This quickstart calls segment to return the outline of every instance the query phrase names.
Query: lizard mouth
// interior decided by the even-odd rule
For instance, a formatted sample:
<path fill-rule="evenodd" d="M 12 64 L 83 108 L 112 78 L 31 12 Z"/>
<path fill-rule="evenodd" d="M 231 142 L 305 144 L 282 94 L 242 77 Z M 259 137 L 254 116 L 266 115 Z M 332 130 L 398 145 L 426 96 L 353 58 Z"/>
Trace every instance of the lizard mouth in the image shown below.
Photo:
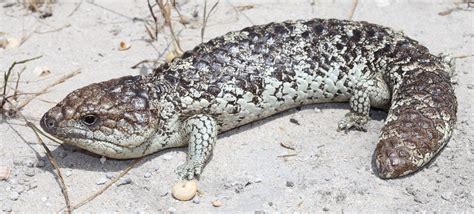
<path fill-rule="evenodd" d="M 67 133 L 53 135 L 61 140 L 65 144 L 72 145 L 88 151 L 92 153 L 96 154 L 110 158 L 117 159 L 126 159 L 138 157 L 141 155 L 135 155 L 141 153 L 141 149 L 142 144 L 137 146 L 126 146 L 117 144 L 105 139 L 90 138 L 86 138 L 81 133 L 91 133 L 84 130 L 75 128 Z M 81 132 L 76 132 L 79 130 Z"/>

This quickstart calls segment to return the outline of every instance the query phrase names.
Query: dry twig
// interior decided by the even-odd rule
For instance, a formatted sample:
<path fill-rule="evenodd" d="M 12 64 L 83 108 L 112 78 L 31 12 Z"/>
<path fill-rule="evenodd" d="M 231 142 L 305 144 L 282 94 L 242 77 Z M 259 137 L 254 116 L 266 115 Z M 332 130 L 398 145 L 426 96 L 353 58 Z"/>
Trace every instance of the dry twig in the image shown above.
<path fill-rule="evenodd" d="M 76 209 L 86 204 L 94 199 L 104 192 L 115 183 L 122 177 L 128 173 L 133 167 L 143 159 L 143 157 L 137 159 L 135 159 L 116 177 L 111 180 L 106 184 L 99 190 L 93 194 L 76 204 L 72 206 L 72 210 Z"/>
<path fill-rule="evenodd" d="M 24 101 L 18 105 L 17 109 L 20 110 L 30 102 L 38 96 L 45 93 L 51 88 L 57 85 L 62 83 L 68 79 L 69 79 L 75 76 L 80 73 L 81 73 L 80 69 L 78 69 L 60 78 L 51 84 L 45 87 L 38 92 L 33 94 L 28 98 Z"/>
<path fill-rule="evenodd" d="M 18 61 L 13 62 L 9 68 L 5 74 L 4 72 L 4 79 L 3 88 L 2 99 L 1 103 L 0 108 L 3 109 L 3 107 L 7 101 L 7 93 L 6 95 L 7 86 L 10 77 L 14 67 L 17 65 L 27 63 L 27 62 L 41 58 L 43 56 L 38 56 L 36 57 L 24 60 Z"/>
<path fill-rule="evenodd" d="M 474 56 L 474 54 L 467 54 L 465 55 L 460 55 L 452 57 L 452 58 L 456 59 L 460 59 L 472 57 Z"/>
<path fill-rule="evenodd" d="M 349 12 L 348 20 L 352 20 L 356 9 L 358 4 L 358 0 L 353 0 L 353 1 L 350 13 Z"/>
<path fill-rule="evenodd" d="M 166 27 L 167 26 L 170 32 L 171 36 L 173 40 L 173 44 L 176 52 L 179 56 L 183 54 L 184 51 L 182 49 L 180 45 L 179 39 L 176 33 L 175 33 L 171 19 L 171 4 L 168 0 L 165 4 L 163 0 L 156 0 L 156 2 L 160 9 L 161 14 L 164 19 L 164 23 Z"/>
<path fill-rule="evenodd" d="M 67 17 L 70 17 L 78 10 L 82 3 L 82 0 L 76 5 L 76 7 L 74 9 Z"/>
<path fill-rule="evenodd" d="M 55 32 L 61 31 L 61 30 L 72 26 L 72 25 L 68 23 L 69 24 L 66 24 L 58 28 L 51 30 L 42 32 L 40 31 L 35 30 L 34 33 L 41 34 L 45 34 Z"/>
<path fill-rule="evenodd" d="M 156 41 L 158 37 L 159 25 L 158 20 L 153 10 L 153 6 L 151 5 L 150 0 L 147 0 L 147 2 L 148 8 L 152 17 L 154 24 L 154 26 L 152 27 L 148 27 L 148 25 L 145 21 L 145 28 L 147 31 L 147 32 L 151 38 L 151 39 Z"/>
<path fill-rule="evenodd" d="M 66 205 L 66 213 L 71 213 L 72 211 L 71 203 L 70 202 L 68 192 L 62 175 L 58 164 L 51 152 L 44 142 L 42 140 L 38 133 L 38 131 L 44 135 L 45 136 L 34 124 L 30 122 L 24 117 L 22 118 L 26 121 L 26 125 L 31 128 L 34 132 L 40 145 L 41 145 L 46 152 L 47 157 L 51 164 L 55 170 L 58 177 L 60 187 L 64 197 Z"/>
<path fill-rule="evenodd" d="M 135 69 L 142 64 L 147 63 L 157 63 L 160 61 L 156 60 L 144 59 L 146 60 L 143 60 L 137 63 L 130 68 Z"/>
<path fill-rule="evenodd" d="M 58 182 L 66 204 L 65 211 L 65 212 L 70 214 L 72 210 L 71 208 L 71 204 L 69 198 L 67 187 L 65 184 L 60 168 L 56 160 L 52 154 L 50 150 L 41 138 L 40 135 L 42 135 L 54 141 L 59 143 L 59 142 L 46 135 L 40 130 L 23 115 L 18 111 L 20 110 L 16 110 L 21 117 L 26 123 L 26 127 L 27 126 L 32 129 L 34 133 L 37 138 L 39 144 L 42 146 L 46 153 L 46 155 L 49 161 L 53 167 L 56 173 L 58 180 Z"/>
<path fill-rule="evenodd" d="M 203 17 L 203 22 L 201 30 L 201 43 L 202 43 L 204 39 L 204 35 L 207 23 L 210 16 L 217 6 L 219 2 L 219 0 L 216 1 L 215 3 L 211 8 L 209 12 L 207 12 L 207 0 L 205 0 L 204 6 Z"/>

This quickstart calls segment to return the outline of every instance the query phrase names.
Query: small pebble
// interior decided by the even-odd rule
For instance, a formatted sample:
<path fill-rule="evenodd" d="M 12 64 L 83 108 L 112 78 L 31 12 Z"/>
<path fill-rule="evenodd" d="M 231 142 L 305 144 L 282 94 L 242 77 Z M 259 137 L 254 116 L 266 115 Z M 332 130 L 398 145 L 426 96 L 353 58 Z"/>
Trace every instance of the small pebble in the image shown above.
<path fill-rule="evenodd" d="M 43 203 L 47 201 L 48 199 L 48 197 L 42 197 L 41 200 Z"/>
<path fill-rule="evenodd" d="M 34 73 L 39 76 L 45 76 L 50 74 L 51 72 L 51 70 L 47 67 L 35 67 L 33 70 Z"/>
<path fill-rule="evenodd" d="M 67 156 L 67 152 L 63 150 L 59 150 L 58 152 L 58 156 L 61 158 L 65 158 Z"/>
<path fill-rule="evenodd" d="M 124 41 L 120 41 L 118 49 L 119 51 L 123 51 L 127 50 L 131 48 L 131 45 L 128 43 Z"/>
<path fill-rule="evenodd" d="M 172 155 L 168 153 L 169 154 L 165 154 L 161 157 L 165 160 L 169 160 L 173 159 L 173 156 Z"/>
<path fill-rule="evenodd" d="M 39 167 L 40 168 L 45 166 L 45 162 L 43 160 L 39 160 L 37 163 L 37 167 Z"/>
<path fill-rule="evenodd" d="M 104 164 L 106 161 L 107 160 L 106 157 L 102 156 L 100 159 L 101 164 Z"/>
<path fill-rule="evenodd" d="M 15 192 L 11 192 L 10 196 L 9 194 L 9 199 L 14 201 L 18 200 L 18 199 L 20 195 L 19 193 Z"/>
<path fill-rule="evenodd" d="M 35 175 L 35 171 L 34 168 L 26 168 L 24 174 L 30 177 L 34 176 Z"/>
<path fill-rule="evenodd" d="M 18 180 L 15 178 L 13 177 L 7 180 L 7 181 L 10 185 L 14 185 L 18 184 Z"/>
<path fill-rule="evenodd" d="M 110 179 L 114 178 L 114 174 L 112 173 L 107 173 L 105 174 L 106 178 Z"/>
<path fill-rule="evenodd" d="M 474 89 L 474 84 L 467 84 L 467 88 L 470 89 Z"/>
<path fill-rule="evenodd" d="M 38 187 L 38 184 L 34 182 L 33 183 L 29 183 L 27 184 L 28 190 L 34 189 Z"/>
<path fill-rule="evenodd" d="M 144 175 L 144 178 L 148 178 L 151 177 L 151 173 L 150 172 L 146 172 Z"/>
<path fill-rule="evenodd" d="M 28 159 L 24 161 L 24 165 L 31 168 L 32 167 L 34 167 L 34 160 L 30 159 Z"/>
<path fill-rule="evenodd" d="M 192 180 L 190 181 L 180 181 L 175 184 L 172 188 L 172 193 L 173 197 L 181 201 L 186 201 L 190 200 L 196 195 L 197 191 L 197 184 L 196 180 Z"/>
<path fill-rule="evenodd" d="M 106 183 L 109 179 L 105 177 L 101 177 L 96 183 L 98 185 L 102 185 Z"/>
<path fill-rule="evenodd" d="M 286 184 L 287 187 L 294 187 L 294 182 L 290 181 L 287 181 Z"/>
<path fill-rule="evenodd" d="M 173 213 L 175 213 L 177 211 L 176 208 L 172 207 L 169 207 L 168 210 L 168 212 Z"/>
<path fill-rule="evenodd" d="M 23 185 L 29 182 L 28 181 L 27 179 L 20 179 L 16 182 L 18 182 L 18 184 Z"/>
<path fill-rule="evenodd" d="M 290 122 L 297 125 L 301 125 L 298 120 L 294 119 L 295 118 L 290 118 Z"/>
<path fill-rule="evenodd" d="M 18 166 L 22 166 L 23 164 L 23 162 L 22 161 L 18 159 L 14 159 L 13 162 L 14 165 Z"/>
<path fill-rule="evenodd" d="M 70 177 L 72 174 L 72 170 L 67 170 L 65 173 L 66 177 Z"/>
<path fill-rule="evenodd" d="M 215 200 L 211 202 L 214 207 L 218 207 L 222 206 L 222 202 L 219 200 Z"/>
<path fill-rule="evenodd" d="M 24 192 L 25 191 L 25 187 L 23 186 L 16 186 L 15 189 L 16 192 L 20 194 Z"/>
<path fill-rule="evenodd" d="M 262 210 L 257 210 L 253 212 L 255 213 L 253 214 L 263 214 L 268 213 Z"/>
<path fill-rule="evenodd" d="M 329 211 L 329 208 L 325 207 L 324 206 L 323 211 L 327 211 L 325 212 Z"/>
<path fill-rule="evenodd" d="M 11 173 L 11 168 L 7 166 L 0 166 L 0 180 L 6 180 L 10 177 Z"/>
<path fill-rule="evenodd" d="M 314 110 L 316 113 L 320 113 L 323 111 L 319 108 L 315 107 Z"/>
<path fill-rule="evenodd" d="M 13 38 L 8 38 L 7 41 L 8 42 L 5 47 L 8 49 L 11 49 L 16 48 L 20 46 L 22 42 L 21 39 Z"/>
<path fill-rule="evenodd" d="M 130 184 L 132 183 L 132 179 L 130 178 L 124 178 L 126 179 L 121 179 L 121 182 L 116 185 L 119 186 Z"/>
<path fill-rule="evenodd" d="M 254 183 L 258 183 L 262 182 L 262 179 L 260 177 L 257 177 L 254 179 Z"/>
<path fill-rule="evenodd" d="M 2 211 L 5 212 L 12 212 L 12 207 L 5 204 L 6 205 L 3 205 Z"/>
<path fill-rule="evenodd" d="M 200 204 L 200 197 L 199 196 L 195 196 L 192 201 L 192 202 L 196 204 Z"/>
<path fill-rule="evenodd" d="M 165 56 L 166 63 L 167 62 L 171 62 L 175 57 L 176 59 L 177 54 L 175 53 L 177 52 L 172 51 L 168 52 Z"/>
<path fill-rule="evenodd" d="M 441 194 L 441 198 L 447 201 L 451 201 L 451 193 L 450 192 L 446 192 Z"/>

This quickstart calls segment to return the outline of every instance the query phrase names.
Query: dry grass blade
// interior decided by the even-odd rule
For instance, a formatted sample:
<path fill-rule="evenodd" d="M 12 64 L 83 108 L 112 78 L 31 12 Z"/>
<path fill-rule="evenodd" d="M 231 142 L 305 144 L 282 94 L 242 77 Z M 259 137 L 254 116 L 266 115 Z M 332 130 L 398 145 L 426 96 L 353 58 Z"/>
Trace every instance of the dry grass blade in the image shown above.
<path fill-rule="evenodd" d="M 99 190 L 90 196 L 78 203 L 73 206 L 72 205 L 72 210 L 76 209 L 86 204 L 91 201 L 104 192 L 111 186 L 115 183 L 122 177 L 128 173 L 135 165 L 143 159 L 143 157 L 137 159 L 135 159 L 116 177 L 111 180 L 106 184 Z"/>
<path fill-rule="evenodd" d="M 461 55 L 452 57 L 452 58 L 459 59 L 467 58 L 472 57 L 474 56 L 474 54 L 468 54 L 466 55 Z"/>
<path fill-rule="evenodd" d="M 67 17 L 71 17 L 79 8 L 81 5 L 83 1 L 81 0 L 76 6 L 74 9 Z"/>
<path fill-rule="evenodd" d="M 158 63 L 158 60 L 154 60 L 147 59 L 143 60 L 137 63 L 130 68 L 135 69 L 142 64 L 147 63 Z"/>
<path fill-rule="evenodd" d="M 353 0 L 353 1 L 350 13 L 349 12 L 348 20 L 352 20 L 356 9 L 358 4 L 358 0 Z"/>
<path fill-rule="evenodd" d="M 7 101 L 6 94 L 7 85 L 12 72 L 14 67 L 17 65 L 27 63 L 27 62 L 41 58 L 43 56 L 39 56 L 32 58 L 23 60 L 21 61 L 17 61 L 13 62 L 7 71 L 4 75 L 3 91 L 2 96 L 1 106 L 3 109 L 3 107 Z"/>
<path fill-rule="evenodd" d="M 71 211 L 72 211 L 67 189 L 64 180 L 57 162 L 53 156 L 51 152 L 44 142 L 42 140 L 38 132 L 45 136 L 34 124 L 30 122 L 24 117 L 23 118 L 26 122 L 27 126 L 29 126 L 34 132 L 37 138 L 39 143 L 43 148 L 46 152 L 47 157 L 51 164 L 55 170 L 58 177 L 59 182 L 65 201 L 66 205 L 66 209 L 65 212 L 67 213 L 71 213 Z"/>
<path fill-rule="evenodd" d="M 220 1 L 216 1 L 214 5 L 213 5 L 209 11 L 208 13 L 207 10 L 207 0 L 205 0 L 204 6 L 203 17 L 203 22 L 201 30 L 201 44 L 204 40 L 204 35 L 207 23 L 210 16 L 217 6 L 219 2 Z"/>
<path fill-rule="evenodd" d="M 35 30 L 34 33 L 41 34 L 45 34 L 49 33 L 56 32 L 60 31 L 64 29 L 72 26 L 72 25 L 68 23 L 69 24 L 66 24 L 58 28 L 51 30 L 42 32 L 40 31 Z"/>
<path fill-rule="evenodd" d="M 80 73 L 81 73 L 80 69 L 78 69 L 60 78 L 51 84 L 40 90 L 39 92 L 35 93 L 28 98 L 17 106 L 17 109 L 20 110 L 30 102 L 38 96 L 45 93 L 51 88 L 57 85 L 62 83 L 68 79 L 69 79 L 75 76 Z"/>
<path fill-rule="evenodd" d="M 161 14 L 164 19 L 164 22 L 170 31 L 173 41 L 173 43 L 175 50 L 178 55 L 182 55 L 184 51 L 182 49 L 180 44 L 179 39 L 176 33 L 175 33 L 171 19 L 171 3 L 167 1 L 165 4 L 163 0 L 156 0 L 156 2 L 160 9 Z"/>
<path fill-rule="evenodd" d="M 156 16 L 153 10 L 153 6 L 151 5 L 150 0 L 147 0 L 147 2 L 148 8 L 152 17 L 154 24 L 153 30 L 149 29 L 148 25 L 149 24 L 145 23 L 145 27 L 149 35 L 152 39 L 153 40 L 157 40 L 158 36 L 158 30 L 159 32 L 158 26 L 159 26 L 157 17 Z"/>
<path fill-rule="evenodd" d="M 291 157 L 299 155 L 295 153 L 293 154 L 291 154 L 281 155 L 278 156 L 276 157 L 283 158 Z"/>

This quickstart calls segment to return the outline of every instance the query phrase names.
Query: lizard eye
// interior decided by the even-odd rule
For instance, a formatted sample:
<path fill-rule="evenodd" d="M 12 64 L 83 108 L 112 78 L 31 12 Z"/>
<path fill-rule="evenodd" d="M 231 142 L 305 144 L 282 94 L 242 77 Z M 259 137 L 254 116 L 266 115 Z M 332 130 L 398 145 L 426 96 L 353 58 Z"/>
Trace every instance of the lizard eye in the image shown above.
<path fill-rule="evenodd" d="M 82 123 L 88 126 L 90 126 L 94 125 L 97 121 L 98 120 L 97 116 L 93 115 L 85 115 L 87 116 L 83 116 L 82 119 Z"/>

